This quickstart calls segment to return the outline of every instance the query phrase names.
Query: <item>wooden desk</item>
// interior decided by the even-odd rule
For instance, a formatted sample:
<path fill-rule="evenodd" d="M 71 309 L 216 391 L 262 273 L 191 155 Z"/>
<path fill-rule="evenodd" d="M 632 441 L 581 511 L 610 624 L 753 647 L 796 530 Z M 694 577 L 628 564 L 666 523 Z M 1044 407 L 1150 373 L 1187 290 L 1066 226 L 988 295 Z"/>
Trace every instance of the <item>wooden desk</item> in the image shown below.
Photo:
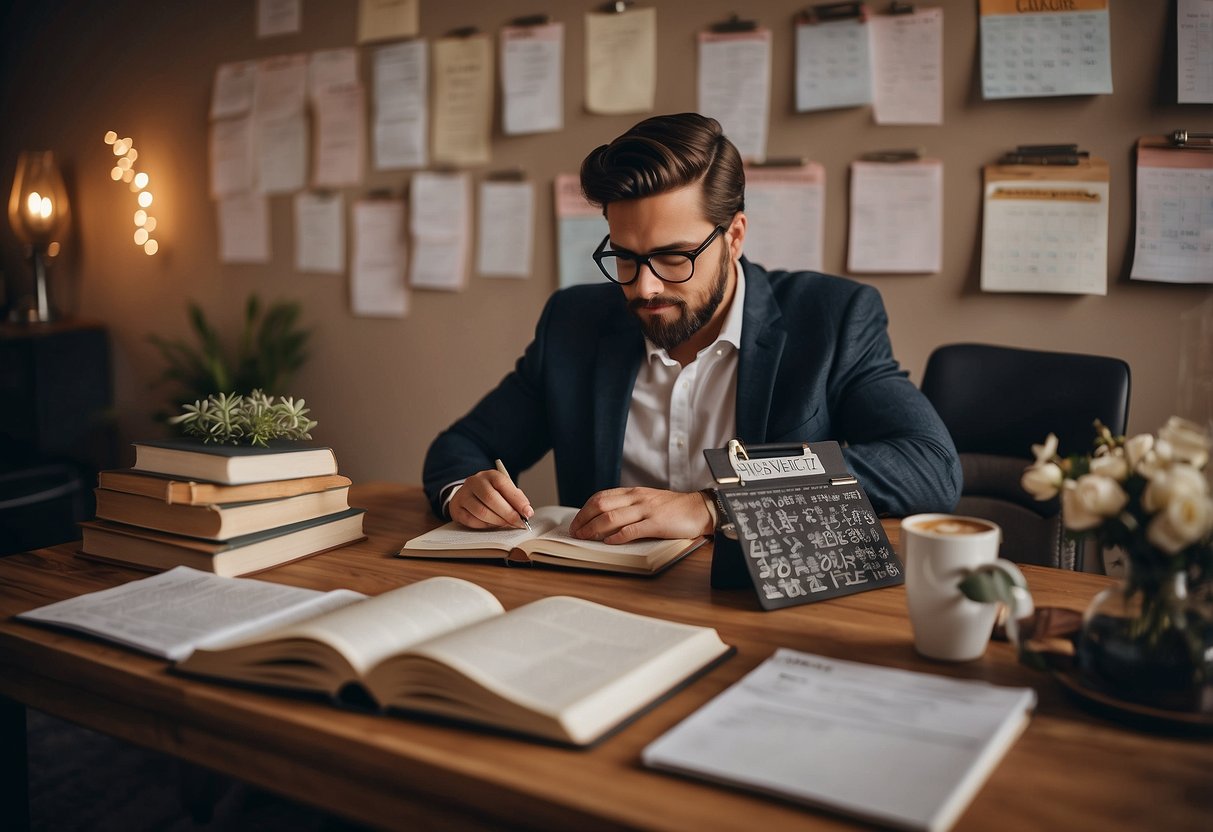
<path fill-rule="evenodd" d="M 131 742 L 175 755 L 351 818 L 384 827 L 720 830 L 853 828 L 847 820 L 646 770 L 639 764 L 641 748 L 783 646 L 832 656 L 1038 689 L 1041 703 L 1033 721 L 962 817 L 956 829 L 1206 829 L 1213 814 L 1213 744 L 1143 734 L 1083 713 L 1068 701 L 1052 679 L 1018 665 L 1008 644 L 993 644 L 983 660 L 955 666 L 922 660 L 913 651 L 903 592 L 900 586 L 770 613 L 761 612 L 751 591 L 709 589 L 710 550 L 702 550 L 655 579 L 490 564 L 402 560 L 391 557 L 405 538 L 436 524 L 418 488 L 374 483 L 353 488 L 351 503 L 368 508 L 367 541 L 266 572 L 265 580 L 324 589 L 344 586 L 372 594 L 429 576 L 453 573 L 494 591 L 507 608 L 550 594 L 573 594 L 637 612 L 716 627 L 739 654 L 591 751 L 567 750 L 424 721 L 351 713 L 320 703 L 178 678 L 165 672 L 165 663 L 106 644 L 11 621 L 13 613 L 134 578 L 138 573 L 77 558 L 68 545 L 0 559 L 0 695 Z M 1039 604 L 1081 608 L 1108 579 L 1036 567 L 1024 568 Z M 2 739 L 24 711 L 8 702 Z"/>

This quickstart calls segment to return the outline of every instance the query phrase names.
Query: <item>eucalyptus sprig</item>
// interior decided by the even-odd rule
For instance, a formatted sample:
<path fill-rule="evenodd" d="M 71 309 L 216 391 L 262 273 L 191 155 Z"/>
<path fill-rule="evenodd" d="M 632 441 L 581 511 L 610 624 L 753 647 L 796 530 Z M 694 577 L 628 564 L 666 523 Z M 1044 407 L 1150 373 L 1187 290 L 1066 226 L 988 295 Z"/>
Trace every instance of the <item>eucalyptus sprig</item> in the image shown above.
<path fill-rule="evenodd" d="M 308 418 L 304 400 L 285 397 L 278 399 L 266 395 L 260 390 L 255 390 L 246 396 L 233 393 L 219 393 L 183 406 L 183 412 L 169 420 L 170 424 L 179 425 L 185 435 L 201 438 L 206 443 L 229 444 L 243 444 L 265 446 L 272 439 L 300 440 L 312 438 L 310 432 L 319 423 Z"/>

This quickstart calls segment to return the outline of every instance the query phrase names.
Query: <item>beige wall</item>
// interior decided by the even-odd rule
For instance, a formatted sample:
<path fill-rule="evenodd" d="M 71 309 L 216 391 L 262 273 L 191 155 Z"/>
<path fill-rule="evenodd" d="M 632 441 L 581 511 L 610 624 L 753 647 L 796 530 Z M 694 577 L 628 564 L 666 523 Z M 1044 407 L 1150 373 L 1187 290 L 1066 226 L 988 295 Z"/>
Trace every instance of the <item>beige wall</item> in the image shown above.
<path fill-rule="evenodd" d="M 25 2 L 6 19 L 0 141 L 0 182 L 7 193 L 16 152 L 25 148 L 53 148 L 65 163 L 74 195 L 76 233 L 54 275 L 57 300 L 73 314 L 106 322 L 112 331 L 117 415 L 124 440 L 154 433 L 151 415 L 162 396 L 148 387 L 162 366 L 145 336 L 181 333 L 186 299 L 197 299 L 217 322 L 232 330 L 247 292 L 301 300 L 314 333 L 311 359 L 294 386 L 321 422 L 316 438 L 335 447 L 343 470 L 356 479 L 417 481 L 427 442 L 505 373 L 528 340 L 542 302 L 555 286 L 551 183 L 557 172 L 574 172 L 586 151 L 629 127 L 638 117 L 598 117 L 583 112 L 583 12 L 595 4 L 550 4 L 566 24 L 565 130 L 556 134 L 494 138 L 492 169 L 521 166 L 539 186 L 534 276 L 523 283 L 473 277 L 465 293 L 415 292 L 405 320 L 358 319 L 349 314 L 346 278 L 294 272 L 289 197 L 272 198 L 274 262 L 265 266 L 223 266 L 216 259 L 216 219 L 207 192 L 206 117 L 214 68 L 221 62 L 353 44 L 356 2 L 305 0 L 302 34 L 263 40 L 254 38 L 253 0 L 180 0 L 136 3 Z M 876 127 L 866 109 L 793 114 L 791 16 L 804 2 L 745 3 L 746 11 L 775 32 L 769 155 L 804 156 L 823 163 L 827 173 L 826 270 L 841 274 L 845 262 L 847 164 L 861 151 L 920 144 L 945 162 L 945 254 L 941 273 L 928 276 L 864 276 L 882 292 L 890 312 L 895 352 L 917 382 L 931 349 L 942 343 L 969 340 L 1120 356 L 1133 366 L 1132 430 L 1151 430 L 1176 408 L 1180 313 L 1209 298 L 1210 288 L 1130 283 L 1132 148 L 1137 136 L 1180 128 L 1213 129 L 1212 108 L 1158 103 L 1169 2 L 1114 0 L 1111 11 L 1114 95 L 993 102 L 980 100 L 976 0 L 945 0 L 945 125 L 938 127 Z M 1112 165 L 1108 296 L 984 295 L 978 291 L 981 167 L 1015 144 L 1077 141 Z M 695 108 L 695 32 L 738 8 L 732 1 L 659 1 L 658 112 Z M 161 253 L 149 258 L 131 243 L 131 195 L 107 177 L 112 158 L 101 137 L 109 129 L 134 138 L 155 189 Z M 539 10 L 530 1 L 422 2 L 422 34 L 432 38 L 469 23 L 494 33 L 510 18 Z M 0 237 L 8 303 L 26 290 L 21 263 L 6 227 Z M 366 188 L 347 190 L 349 201 L 370 188 L 404 189 L 407 172 L 367 173 Z M 541 503 L 555 495 L 547 465 L 522 480 Z M 363 78 L 369 79 L 369 50 L 362 49 Z"/>

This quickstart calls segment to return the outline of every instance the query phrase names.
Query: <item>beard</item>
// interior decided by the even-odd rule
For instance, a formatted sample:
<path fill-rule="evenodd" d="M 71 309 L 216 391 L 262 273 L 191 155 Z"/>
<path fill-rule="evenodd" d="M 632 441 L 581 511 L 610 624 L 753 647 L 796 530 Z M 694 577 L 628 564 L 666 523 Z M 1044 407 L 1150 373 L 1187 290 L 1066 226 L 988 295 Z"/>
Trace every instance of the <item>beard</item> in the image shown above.
<path fill-rule="evenodd" d="M 648 299 L 636 299 L 629 302 L 628 307 L 637 317 L 645 337 L 656 346 L 669 352 L 689 339 L 712 319 L 723 299 L 727 286 L 727 271 L 729 260 L 729 250 L 726 245 L 718 264 L 718 271 L 706 299 L 700 307 L 692 310 L 686 301 L 676 297 L 659 296 Z M 678 313 L 677 317 L 669 322 L 638 316 L 638 310 L 651 306 L 674 305 Z"/>

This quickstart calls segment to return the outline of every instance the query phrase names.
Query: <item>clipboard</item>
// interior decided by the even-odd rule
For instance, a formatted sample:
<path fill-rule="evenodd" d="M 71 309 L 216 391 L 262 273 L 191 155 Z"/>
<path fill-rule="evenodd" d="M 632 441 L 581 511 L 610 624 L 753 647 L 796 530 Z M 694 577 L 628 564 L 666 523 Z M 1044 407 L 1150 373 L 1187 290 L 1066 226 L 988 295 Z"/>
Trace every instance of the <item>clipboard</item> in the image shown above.
<path fill-rule="evenodd" d="M 715 497 L 722 525 L 716 537 L 710 584 L 715 588 L 753 587 L 763 610 L 779 609 L 904 583 L 903 569 L 873 508 L 857 479 L 848 470 L 838 442 L 746 445 L 735 439 L 723 448 L 703 451 L 716 484 Z"/>

